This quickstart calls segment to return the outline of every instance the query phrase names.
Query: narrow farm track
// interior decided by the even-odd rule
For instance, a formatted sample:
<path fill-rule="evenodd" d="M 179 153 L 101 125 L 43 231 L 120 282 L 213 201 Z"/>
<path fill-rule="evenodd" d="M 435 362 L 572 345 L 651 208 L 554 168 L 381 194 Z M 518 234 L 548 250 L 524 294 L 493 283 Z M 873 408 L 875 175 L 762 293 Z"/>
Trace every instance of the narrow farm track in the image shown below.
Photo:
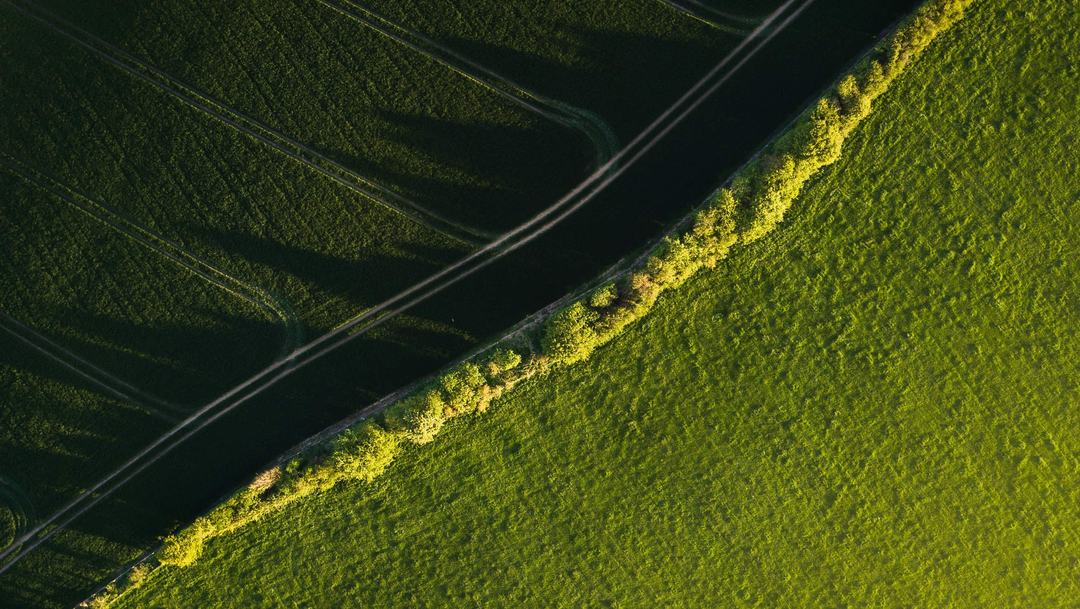
<path fill-rule="evenodd" d="M 303 328 L 287 300 L 273 297 L 264 289 L 247 283 L 216 266 L 196 256 L 177 244 L 141 225 L 124 217 L 107 206 L 36 170 L 5 152 L 0 151 L 0 165 L 25 182 L 46 192 L 111 229 L 134 241 L 194 274 L 214 286 L 256 307 L 281 322 L 284 332 L 281 357 L 298 347 L 303 337 Z"/>
<path fill-rule="evenodd" d="M 466 57 L 454 50 L 400 25 L 353 0 L 315 0 L 319 3 L 356 22 L 386 37 L 423 55 L 465 78 L 525 109 L 561 126 L 579 131 L 590 141 L 595 153 L 595 166 L 602 165 L 616 154 L 619 148 L 618 139 L 614 132 L 601 117 L 589 111 L 536 93 Z"/>
<path fill-rule="evenodd" d="M 475 246 L 494 237 L 495 234 L 467 226 L 428 209 L 397 192 L 361 175 L 306 145 L 215 99 L 182 82 L 159 69 L 130 55 L 121 49 L 67 22 L 26 0 L 6 0 L 20 13 L 39 22 L 91 52 L 101 60 L 152 86 L 229 127 L 271 148 L 290 159 L 301 164 L 370 201 L 392 210 L 423 226 L 469 246 Z"/>
<path fill-rule="evenodd" d="M 763 20 L 764 16 L 751 16 L 732 13 L 722 11 L 697 0 L 657 0 L 673 9 L 705 23 L 721 31 L 740 35 L 748 33 L 748 27 L 752 27 Z"/>
<path fill-rule="evenodd" d="M 64 347 L 11 316 L 6 312 L 0 309 L 0 330 L 12 336 L 35 351 L 123 401 L 138 405 L 160 418 L 175 423 L 186 409 L 154 396 L 96 365 L 92 362 Z"/>
<path fill-rule="evenodd" d="M 0 552 L 0 574 L 4 573 L 25 556 L 200 430 L 295 372 L 354 339 L 375 329 L 410 308 L 480 270 L 542 235 L 593 199 L 613 181 L 636 163 L 816 0 L 803 0 L 792 10 L 798 0 L 787 0 L 747 36 L 724 58 L 611 159 L 568 193 L 528 221 L 505 233 L 492 242 L 296 350 L 286 359 L 273 363 L 204 406 L 158 438 L 23 535 L 8 549 Z"/>

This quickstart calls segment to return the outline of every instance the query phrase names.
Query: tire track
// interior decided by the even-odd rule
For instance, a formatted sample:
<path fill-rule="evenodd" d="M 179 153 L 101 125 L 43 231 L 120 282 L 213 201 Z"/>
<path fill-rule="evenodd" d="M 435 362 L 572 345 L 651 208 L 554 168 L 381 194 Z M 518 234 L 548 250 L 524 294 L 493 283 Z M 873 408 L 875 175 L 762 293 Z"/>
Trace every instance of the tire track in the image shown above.
<path fill-rule="evenodd" d="M 296 350 L 286 359 L 273 363 L 204 406 L 134 455 L 121 465 L 18 539 L 19 552 L 12 557 L 14 549 L 0 551 L 0 560 L 8 559 L 0 568 L 1 575 L 22 558 L 196 433 L 289 375 L 354 339 L 380 326 L 415 305 L 480 270 L 545 233 L 592 199 L 650 150 L 816 0 L 805 0 L 793 11 L 787 10 L 799 0 L 786 0 L 721 61 L 611 159 L 563 197 L 528 221 L 505 233 L 494 241 Z M 782 21 L 769 31 L 771 24 L 783 17 Z"/>
<path fill-rule="evenodd" d="M 14 482 L 0 475 L 0 506 L 7 507 L 13 518 L 14 529 L 11 541 L 5 540 L 0 540 L 0 550 L 6 550 L 13 547 L 28 528 L 32 526 L 36 518 L 33 505 L 26 493 Z"/>
<path fill-rule="evenodd" d="M 750 16 L 722 11 L 698 0 L 656 0 L 671 8 L 719 30 L 733 34 L 744 35 L 748 33 L 747 27 L 752 27 L 762 21 L 765 17 Z"/>
<path fill-rule="evenodd" d="M 604 120 L 593 112 L 538 94 L 504 76 L 477 63 L 450 48 L 402 26 L 353 0 L 317 0 L 315 1 L 397 43 L 409 48 L 440 64 L 457 74 L 527 110 L 561 126 L 578 131 L 588 139 L 594 150 L 596 166 L 603 165 L 617 153 L 619 148 L 618 138 Z"/>
<path fill-rule="evenodd" d="M 309 147 L 183 83 L 157 68 L 130 55 L 121 49 L 67 22 L 26 0 L 7 0 L 11 6 L 24 15 L 40 22 L 50 29 L 88 50 L 103 61 L 173 97 L 192 108 L 267 146 L 361 196 L 447 237 L 470 246 L 474 246 L 496 235 L 457 222 L 430 210 L 394 191 L 365 177 Z"/>
<path fill-rule="evenodd" d="M 97 386 L 116 398 L 142 407 L 160 418 L 172 423 L 177 423 L 186 409 L 157 397 L 104 370 L 88 360 L 65 348 L 44 335 L 9 315 L 6 311 L 0 310 L 0 330 L 12 336 L 43 356 Z"/>
<path fill-rule="evenodd" d="M 280 321 L 284 329 L 282 356 L 293 350 L 302 341 L 303 329 L 287 300 L 274 298 L 267 290 L 246 283 L 225 271 L 187 251 L 181 246 L 122 216 L 107 206 L 36 170 L 1 150 L 0 165 L 31 186 L 36 187 L 57 198 L 102 224 L 162 256 L 216 287 L 252 305 Z"/>

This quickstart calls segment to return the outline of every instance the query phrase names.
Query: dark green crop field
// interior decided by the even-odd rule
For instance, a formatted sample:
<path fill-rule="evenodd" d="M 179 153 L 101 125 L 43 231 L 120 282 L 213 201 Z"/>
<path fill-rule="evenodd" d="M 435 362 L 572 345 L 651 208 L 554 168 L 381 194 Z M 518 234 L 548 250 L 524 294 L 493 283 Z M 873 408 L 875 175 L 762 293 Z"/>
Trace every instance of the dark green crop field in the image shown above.
<path fill-rule="evenodd" d="M 878 12 L 853 7 L 844 19 L 836 7 L 806 11 L 716 96 L 582 213 L 521 253 L 356 340 L 195 434 L 153 468 L 123 479 L 124 489 L 98 504 L 94 486 L 208 403 L 320 335 L 351 321 L 538 212 L 578 184 L 737 45 L 753 23 L 716 27 L 661 1 L 505 2 L 355 2 L 343 0 L 122 2 L 115 0 L 0 0 L 0 358 L 0 563 L 0 607 L 65 607 L 84 598 L 102 579 L 206 508 L 261 464 L 303 438 L 459 356 L 643 243 L 746 159 L 910 3 L 894 0 Z M 17 539 L 38 527 L 59 532 L 21 556 Z M 732 1 L 730 10 L 759 17 L 776 7 Z M 97 506 L 51 518 L 76 497 L 91 498 Z"/>
<path fill-rule="evenodd" d="M 593 111 L 604 117 L 623 140 L 633 137 L 644 123 L 649 122 L 712 66 L 718 54 L 737 45 L 745 33 L 718 30 L 691 18 L 657 0 L 603 0 L 577 3 L 554 0 L 422 0 L 417 2 L 332 0 L 379 26 L 399 28 L 477 61 L 521 86 Z M 771 12 L 779 2 L 759 3 L 762 15 Z"/>
<path fill-rule="evenodd" d="M 147 4 L 103 0 L 71 2 L 52 0 L 42 3 L 48 10 L 28 11 L 57 31 L 94 44 L 95 49 L 112 57 L 126 57 L 142 71 L 152 67 L 272 129 L 285 134 L 363 176 L 371 189 L 388 191 L 375 197 L 400 206 L 395 197 L 402 197 L 442 217 L 483 230 L 512 226 L 563 192 L 587 172 L 592 153 L 586 140 L 535 112 L 519 106 L 421 54 L 358 25 L 316 2 L 269 2 L 250 0 L 233 5 L 177 0 Z"/>
<path fill-rule="evenodd" d="M 1080 530 L 1080 339 L 1077 137 L 1080 120 L 1080 73 L 1068 49 L 1080 48 L 1080 21 L 1066 2 L 1019 6 L 1006 0 L 979 1 L 905 73 L 846 145 L 843 158 L 814 181 L 774 232 L 662 298 L 653 313 L 583 363 L 525 383 L 486 414 L 457 420 L 432 445 L 409 447 L 375 483 L 343 484 L 208 545 L 204 558 L 186 569 L 161 569 L 117 604 L 123 607 L 469 606 L 604 607 L 1071 607 L 1079 596 Z"/>

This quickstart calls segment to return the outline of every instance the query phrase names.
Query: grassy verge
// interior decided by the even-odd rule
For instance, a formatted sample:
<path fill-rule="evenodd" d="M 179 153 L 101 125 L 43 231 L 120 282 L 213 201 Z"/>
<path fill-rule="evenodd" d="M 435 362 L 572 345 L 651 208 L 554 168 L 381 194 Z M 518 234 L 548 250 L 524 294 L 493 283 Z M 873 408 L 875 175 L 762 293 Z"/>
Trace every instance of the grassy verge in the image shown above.
<path fill-rule="evenodd" d="M 932 1 L 923 7 L 851 74 L 847 76 L 759 160 L 718 193 L 687 224 L 619 278 L 555 313 L 539 332 L 533 345 L 504 345 L 455 368 L 411 396 L 391 406 L 379 420 L 367 420 L 329 443 L 262 473 L 251 485 L 169 540 L 152 563 L 176 567 L 194 565 L 208 540 L 237 530 L 303 498 L 347 480 L 376 480 L 403 445 L 429 443 L 451 418 L 486 410 L 490 402 L 527 378 L 588 358 L 598 346 L 612 340 L 655 306 L 660 293 L 680 286 L 702 269 L 714 266 L 734 245 L 755 242 L 774 228 L 809 179 L 821 168 L 838 160 L 842 143 L 871 110 L 873 102 L 932 40 L 960 17 L 967 2 Z M 97 601 L 107 605 L 113 589 Z"/>

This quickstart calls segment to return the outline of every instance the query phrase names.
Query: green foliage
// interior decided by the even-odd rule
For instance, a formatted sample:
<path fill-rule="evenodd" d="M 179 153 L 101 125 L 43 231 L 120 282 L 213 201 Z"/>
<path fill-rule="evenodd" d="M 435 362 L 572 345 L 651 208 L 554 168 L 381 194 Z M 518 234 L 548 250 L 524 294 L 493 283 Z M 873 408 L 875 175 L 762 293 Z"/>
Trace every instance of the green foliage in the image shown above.
<path fill-rule="evenodd" d="M 618 296 L 617 287 L 613 284 L 608 284 L 593 292 L 589 297 L 588 306 L 593 309 L 604 309 L 614 304 Z"/>
<path fill-rule="evenodd" d="M 442 428 L 448 416 L 446 404 L 440 392 L 434 389 L 429 389 L 418 394 L 406 398 L 390 406 L 385 413 L 385 418 L 387 426 L 390 431 L 403 433 L 409 441 L 419 444 L 425 444 L 432 441 Z"/>
<path fill-rule="evenodd" d="M 449 417 L 471 413 L 486 407 L 488 389 L 487 380 L 478 365 L 471 362 L 467 362 L 440 377 L 439 382 L 445 404 L 445 415 Z"/>
<path fill-rule="evenodd" d="M 400 445 L 400 435 L 386 431 L 382 426 L 372 421 L 365 421 L 358 426 L 348 429 L 334 440 L 331 461 L 333 469 L 342 476 L 370 482 L 383 473 L 397 455 Z"/>
<path fill-rule="evenodd" d="M 521 365 L 522 361 L 522 356 L 518 353 L 510 349 L 502 348 L 496 348 L 488 359 L 486 365 L 487 373 L 490 378 L 497 378 Z"/>
<path fill-rule="evenodd" d="M 555 363 L 570 364 L 586 359 L 601 342 L 601 337 L 596 328 L 601 316 L 582 302 L 576 302 L 553 315 L 549 321 L 545 324 L 542 341 L 543 352 L 552 358 Z"/>

